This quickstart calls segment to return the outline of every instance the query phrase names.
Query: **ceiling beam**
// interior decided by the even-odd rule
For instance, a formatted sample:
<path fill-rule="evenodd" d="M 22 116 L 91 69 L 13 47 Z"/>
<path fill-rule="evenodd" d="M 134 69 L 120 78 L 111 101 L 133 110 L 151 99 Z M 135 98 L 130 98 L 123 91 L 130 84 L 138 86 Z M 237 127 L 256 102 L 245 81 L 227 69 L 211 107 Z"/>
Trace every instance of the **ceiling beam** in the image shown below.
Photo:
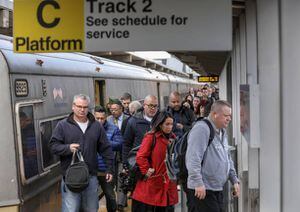
<path fill-rule="evenodd" d="M 187 63 L 196 63 L 197 57 L 195 56 L 188 55 L 190 56 L 184 55 L 180 55 L 179 58 L 182 62 Z"/>
<path fill-rule="evenodd" d="M 109 55 L 105 56 L 106 58 L 119 61 L 127 63 L 131 63 L 132 61 L 132 55 L 128 55 L 129 54 L 125 55 Z"/>
<path fill-rule="evenodd" d="M 132 62 L 133 64 L 138 66 L 145 67 L 146 67 L 146 62 L 147 64 L 146 60 L 139 60 L 133 59 Z"/>
<path fill-rule="evenodd" d="M 146 66 L 151 69 L 156 69 L 157 64 L 149 62 L 147 62 Z"/>

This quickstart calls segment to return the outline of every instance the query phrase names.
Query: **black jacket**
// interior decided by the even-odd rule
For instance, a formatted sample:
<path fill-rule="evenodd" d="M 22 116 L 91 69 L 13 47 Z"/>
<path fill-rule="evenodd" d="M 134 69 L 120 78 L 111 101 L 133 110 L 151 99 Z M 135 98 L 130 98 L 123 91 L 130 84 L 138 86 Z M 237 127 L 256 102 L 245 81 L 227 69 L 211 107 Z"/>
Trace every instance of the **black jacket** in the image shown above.
<path fill-rule="evenodd" d="M 69 147 L 72 143 L 80 143 L 80 149 L 83 155 L 84 160 L 87 164 L 91 175 L 97 175 L 98 160 L 97 159 L 97 152 L 102 156 L 108 168 L 108 172 L 112 173 L 113 167 L 113 154 L 111 146 L 107 139 L 105 131 L 101 124 L 95 120 L 94 116 L 89 112 L 87 116 L 89 121 L 88 126 L 84 134 L 78 124 L 74 121 L 73 117 L 73 113 L 71 113 L 68 118 L 61 120 L 57 125 L 52 135 L 49 145 L 50 150 L 52 153 L 60 156 L 62 174 L 65 175 L 66 170 L 70 164 L 72 159 L 72 153 Z"/>
<path fill-rule="evenodd" d="M 143 115 L 143 111 L 139 111 L 134 115 L 130 117 L 129 117 L 123 137 L 124 138 L 122 157 L 123 163 L 127 164 L 127 157 L 130 150 L 135 147 L 140 145 L 144 136 L 150 129 L 150 122 L 144 119 Z"/>
<path fill-rule="evenodd" d="M 180 137 L 186 132 L 192 128 L 192 125 L 195 120 L 195 116 L 193 111 L 187 107 L 181 106 L 180 110 L 178 111 L 179 115 L 179 120 L 177 120 L 176 121 L 175 116 L 174 119 L 173 133 L 175 133 L 175 135 Z M 174 116 L 174 115 L 174 110 L 170 107 L 168 106 L 166 109 L 166 111 L 170 113 Z M 183 130 L 177 129 L 176 126 L 177 123 L 179 123 L 183 125 Z"/>

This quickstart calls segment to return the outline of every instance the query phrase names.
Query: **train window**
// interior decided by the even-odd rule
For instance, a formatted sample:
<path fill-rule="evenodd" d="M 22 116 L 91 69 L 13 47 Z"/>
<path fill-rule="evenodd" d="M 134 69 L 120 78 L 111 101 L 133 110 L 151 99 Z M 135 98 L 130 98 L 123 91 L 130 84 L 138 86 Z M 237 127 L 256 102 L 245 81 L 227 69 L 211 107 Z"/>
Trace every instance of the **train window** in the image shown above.
<path fill-rule="evenodd" d="M 59 158 L 55 155 L 51 154 L 51 153 L 49 149 L 48 144 L 51 138 L 53 129 L 55 129 L 55 128 L 57 124 L 62 118 L 58 118 L 60 119 L 51 120 L 40 123 L 41 142 L 42 154 L 42 163 L 43 169 L 46 169 L 52 166 L 57 164 L 59 162 Z"/>
<path fill-rule="evenodd" d="M 42 163 L 43 169 L 44 169 L 56 163 L 57 162 L 57 158 L 54 157 L 50 152 L 48 146 L 48 144 L 52 134 L 52 125 L 51 121 L 48 121 L 40 124 L 41 138 L 42 157 Z"/>
<path fill-rule="evenodd" d="M 52 120 L 52 129 L 56 129 L 55 128 L 59 121 L 63 119 L 64 118 L 60 118 L 58 119 Z"/>
<path fill-rule="evenodd" d="M 33 107 L 34 106 L 24 106 L 19 108 L 20 125 L 21 133 L 22 152 L 23 158 L 23 163 L 25 178 L 28 179 L 34 176 L 38 175 L 38 164 L 37 151 L 37 147 L 34 124 Z"/>

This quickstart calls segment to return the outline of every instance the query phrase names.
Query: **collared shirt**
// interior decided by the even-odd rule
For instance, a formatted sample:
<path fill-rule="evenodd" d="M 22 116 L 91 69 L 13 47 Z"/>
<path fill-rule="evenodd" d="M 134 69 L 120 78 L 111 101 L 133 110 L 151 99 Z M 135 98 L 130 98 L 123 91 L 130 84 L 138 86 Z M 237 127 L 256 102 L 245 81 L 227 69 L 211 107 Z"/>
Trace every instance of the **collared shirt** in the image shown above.
<path fill-rule="evenodd" d="M 120 116 L 117 118 L 114 119 L 117 120 L 117 123 L 114 124 L 117 125 L 120 130 L 121 130 L 123 119 L 124 115 L 122 112 L 121 116 Z"/>

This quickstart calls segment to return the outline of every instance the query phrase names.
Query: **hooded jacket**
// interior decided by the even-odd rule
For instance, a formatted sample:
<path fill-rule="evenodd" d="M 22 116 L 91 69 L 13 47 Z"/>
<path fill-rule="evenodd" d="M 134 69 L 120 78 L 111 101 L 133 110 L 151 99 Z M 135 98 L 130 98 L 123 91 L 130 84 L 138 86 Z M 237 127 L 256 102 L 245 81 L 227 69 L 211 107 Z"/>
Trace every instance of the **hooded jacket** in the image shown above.
<path fill-rule="evenodd" d="M 191 189 L 204 185 L 207 190 L 222 191 L 224 185 L 229 178 L 232 184 L 239 182 L 237 176 L 231 156 L 229 150 L 227 135 L 225 129 L 221 130 L 222 134 L 221 136 L 216 133 L 212 142 L 208 147 L 208 142 L 210 133 L 210 129 L 206 123 L 200 121 L 196 123 L 190 132 L 188 138 L 188 142 L 186 156 L 186 165 L 188 172 L 188 188 Z M 215 130 L 217 130 L 213 122 L 208 118 Z"/>
<path fill-rule="evenodd" d="M 88 121 L 88 125 L 84 134 L 76 122 L 75 122 L 73 117 L 74 113 L 71 113 L 68 117 L 60 121 L 57 125 L 52 135 L 49 145 L 50 151 L 54 154 L 60 156 L 61 166 L 61 170 L 63 177 L 67 169 L 71 162 L 72 158 L 72 153 L 70 149 L 70 144 L 75 143 L 80 144 L 80 149 L 83 155 L 84 160 L 88 166 L 90 175 L 97 175 L 98 162 L 97 157 L 97 152 L 102 156 L 108 168 L 108 172 L 112 173 L 113 167 L 113 154 L 111 146 L 107 139 L 105 131 L 101 124 L 95 120 L 94 116 L 90 113 L 87 114 Z"/>

